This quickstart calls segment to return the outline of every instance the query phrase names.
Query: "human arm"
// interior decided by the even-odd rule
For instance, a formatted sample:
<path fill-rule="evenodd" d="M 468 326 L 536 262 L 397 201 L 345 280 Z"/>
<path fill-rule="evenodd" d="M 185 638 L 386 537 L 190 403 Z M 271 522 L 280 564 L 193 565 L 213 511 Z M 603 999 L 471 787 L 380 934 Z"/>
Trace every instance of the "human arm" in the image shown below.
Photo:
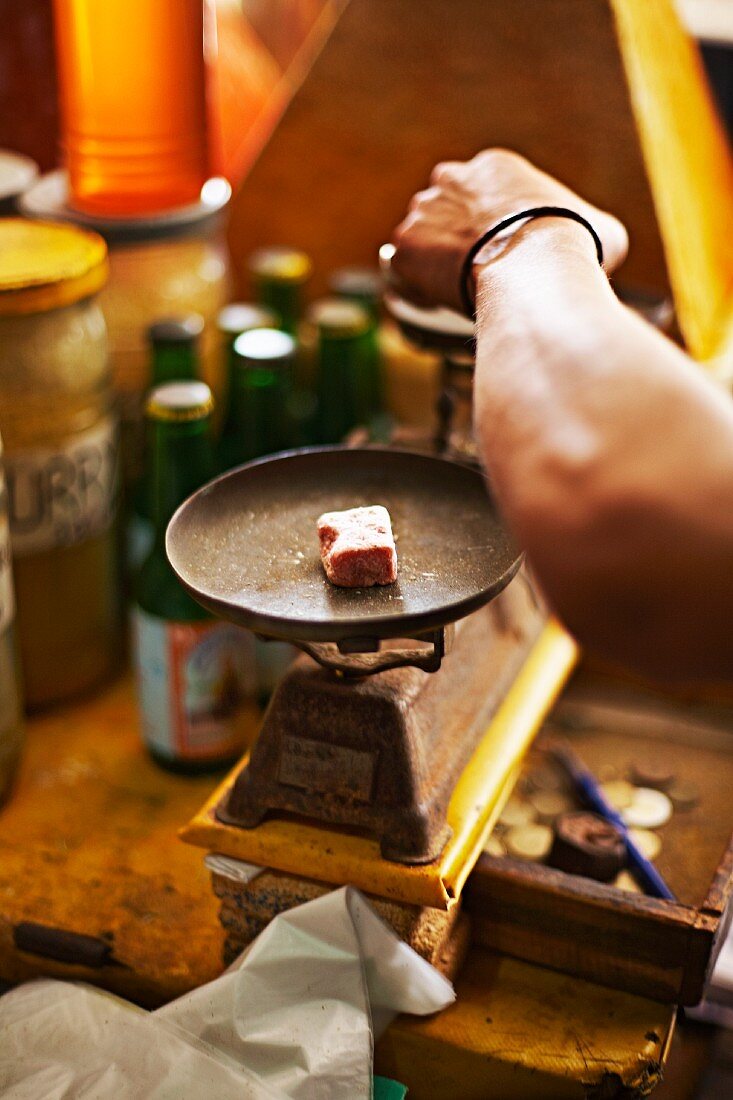
<path fill-rule="evenodd" d="M 497 243 L 475 268 L 478 311 L 475 417 L 477 444 L 506 518 L 524 549 L 550 603 L 585 647 L 641 673 L 675 681 L 733 679 L 733 654 L 728 639 L 733 613 L 733 403 L 682 351 L 619 303 L 596 260 L 593 240 L 583 227 L 557 218 L 529 222 L 504 242 Z M 545 203 L 569 206 L 585 214 L 600 233 L 611 268 L 625 255 L 625 236 L 619 222 L 592 208 L 516 156 L 500 151 L 487 155 L 477 170 L 458 165 L 441 168 L 396 235 L 394 266 L 404 289 L 421 301 L 457 305 L 458 272 L 465 250 L 488 226 L 516 210 Z"/>

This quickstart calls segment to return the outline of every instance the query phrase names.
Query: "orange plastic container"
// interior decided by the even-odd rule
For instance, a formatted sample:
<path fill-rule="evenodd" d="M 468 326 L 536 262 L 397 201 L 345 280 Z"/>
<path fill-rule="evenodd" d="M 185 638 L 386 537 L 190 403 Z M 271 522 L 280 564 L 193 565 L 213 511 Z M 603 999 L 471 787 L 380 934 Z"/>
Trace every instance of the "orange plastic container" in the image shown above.
<path fill-rule="evenodd" d="M 137 216 L 169 209 L 198 200 L 202 184 L 211 174 L 207 130 L 207 80 L 204 32 L 214 25 L 204 18 L 205 0 L 54 0 L 55 26 L 62 120 L 62 137 L 73 205 L 81 211 L 104 216 Z"/>

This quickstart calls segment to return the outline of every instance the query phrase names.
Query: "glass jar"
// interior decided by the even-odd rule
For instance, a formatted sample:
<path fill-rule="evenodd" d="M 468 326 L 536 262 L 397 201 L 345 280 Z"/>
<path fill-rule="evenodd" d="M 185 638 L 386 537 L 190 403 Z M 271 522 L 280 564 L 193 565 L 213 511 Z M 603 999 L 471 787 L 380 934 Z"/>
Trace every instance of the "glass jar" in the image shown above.
<path fill-rule="evenodd" d="M 7 501 L 7 495 L 2 465 L 2 444 L 0 441 L 0 806 L 5 800 L 10 790 L 20 755 L 23 733 L 21 696 L 19 680 L 19 668 L 14 627 L 15 611 Z"/>
<path fill-rule="evenodd" d="M 95 296 L 107 278 L 106 246 L 100 236 L 61 224 L 6 219 L 0 221 L 0 430 L 5 441 L 10 527 L 13 553 L 19 641 L 27 702 L 32 708 L 54 703 L 84 691 L 108 675 L 116 664 L 121 639 L 115 514 L 117 495 L 117 425 L 109 373 L 105 321 Z"/>
<path fill-rule="evenodd" d="M 212 179 L 204 186 L 200 203 L 168 214 L 138 219 L 101 219 L 79 214 L 68 206 L 68 178 L 63 171 L 47 174 L 21 198 L 21 208 L 26 215 L 67 220 L 101 233 L 109 247 L 109 278 L 99 298 L 107 323 L 112 376 L 119 403 L 122 426 L 122 451 L 124 483 L 130 487 L 143 473 L 142 400 L 150 385 L 150 356 L 146 330 L 159 318 L 196 313 L 204 318 L 204 329 L 199 344 L 202 378 L 220 399 L 224 372 L 217 322 L 218 312 L 229 299 L 230 270 L 221 214 L 231 197 L 231 189 L 224 179 Z"/>
<path fill-rule="evenodd" d="M 63 146 L 72 181 L 74 203 L 80 210 L 104 215 L 131 216 L 168 209 L 195 201 L 210 172 L 206 108 L 206 69 L 204 43 L 204 2 L 193 0 L 54 0 L 55 22 Z M 207 42 L 207 53 L 211 55 L 214 42 Z"/>

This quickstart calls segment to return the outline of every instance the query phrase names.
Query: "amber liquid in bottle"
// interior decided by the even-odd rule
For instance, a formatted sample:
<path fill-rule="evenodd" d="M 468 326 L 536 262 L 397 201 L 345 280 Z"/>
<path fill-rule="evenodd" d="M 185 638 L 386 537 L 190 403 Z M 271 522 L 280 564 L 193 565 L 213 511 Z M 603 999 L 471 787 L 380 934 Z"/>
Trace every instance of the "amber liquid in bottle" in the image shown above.
<path fill-rule="evenodd" d="M 62 140 L 70 179 L 71 203 L 81 211 L 98 215 L 137 216 L 196 202 L 209 172 L 206 114 L 206 68 L 204 52 L 204 3 L 200 0 L 54 0 L 62 123 Z"/>

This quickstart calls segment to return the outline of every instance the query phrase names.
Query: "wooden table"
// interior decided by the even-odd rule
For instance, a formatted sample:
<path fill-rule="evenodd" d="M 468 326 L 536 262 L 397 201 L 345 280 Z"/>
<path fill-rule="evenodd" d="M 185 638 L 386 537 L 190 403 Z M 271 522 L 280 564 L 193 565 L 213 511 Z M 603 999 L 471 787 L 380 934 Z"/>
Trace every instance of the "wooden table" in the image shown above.
<path fill-rule="evenodd" d="M 151 1007 L 215 977 L 221 969 L 222 936 L 214 898 L 199 850 L 182 844 L 175 834 L 205 799 L 217 778 L 186 778 L 169 775 L 150 762 L 139 741 L 137 713 L 131 684 L 124 679 L 85 702 L 34 719 L 28 723 L 27 747 L 14 797 L 0 812 L 0 980 L 15 983 L 40 975 L 90 981 Z M 429 1020 L 405 1018 L 396 1021 L 378 1047 L 377 1068 L 403 1079 L 411 1086 L 411 1100 L 448 1098 L 585 1097 L 605 1079 L 636 1089 L 656 1079 L 673 1031 L 675 1009 L 582 982 L 475 949 L 458 983 L 458 1005 Z M 21 922 L 34 922 L 99 939 L 111 947 L 111 960 L 96 968 L 62 962 L 17 949 L 13 932 Z"/>

